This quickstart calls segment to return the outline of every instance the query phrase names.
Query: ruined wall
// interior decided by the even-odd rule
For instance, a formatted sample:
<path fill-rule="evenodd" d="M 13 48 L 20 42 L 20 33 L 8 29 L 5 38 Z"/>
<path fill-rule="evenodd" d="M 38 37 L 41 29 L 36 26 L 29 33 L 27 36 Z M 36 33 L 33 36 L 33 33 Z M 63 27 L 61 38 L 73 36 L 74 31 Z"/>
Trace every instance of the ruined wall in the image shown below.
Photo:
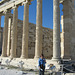
<path fill-rule="evenodd" d="M 62 24 L 61 22 L 62 26 L 62 33 L 61 37 L 62 35 L 61 40 L 61 45 L 62 43 L 61 47 L 61 51 L 63 55 L 62 58 L 69 59 L 71 58 L 71 52 L 72 48 L 71 50 L 72 45 L 72 41 L 71 43 L 72 37 L 72 31 L 73 17 L 73 11 L 72 7 L 73 9 L 72 2 L 71 0 L 65 0 L 63 3 L 63 15 L 61 19 Z"/>
<path fill-rule="evenodd" d="M 43 48 L 42 46 L 42 51 L 46 58 L 51 58 L 53 54 L 53 46 L 52 48 L 53 44 L 53 30 L 48 28 L 43 27 L 43 35 L 42 40 L 43 44 L 42 42 Z M 35 36 L 36 32 L 36 25 L 31 23 L 29 23 L 29 38 L 28 42 L 29 40 L 28 45 L 28 54 L 29 58 L 34 58 L 35 52 L 35 44 L 36 34 Z M 18 21 L 18 31 L 16 32 L 18 32 L 17 36 L 18 34 L 17 39 L 17 54 L 16 52 L 18 58 L 19 57 L 21 56 L 22 44 L 22 39 L 23 25 L 23 21 L 19 20 Z M 11 35 L 11 39 L 12 41 L 12 37 Z M 12 33 L 12 28 L 11 31 Z M 10 50 L 11 50 L 11 49 L 10 48 Z"/>
<path fill-rule="evenodd" d="M 73 5 L 71 6 L 73 6 L 72 11 L 73 9 L 73 18 L 72 23 L 73 21 L 72 28 L 72 35 L 71 33 L 72 37 L 72 41 L 70 42 L 72 43 L 71 47 L 72 45 L 71 50 L 71 56 L 72 60 L 75 60 L 75 0 L 72 0 Z"/>
<path fill-rule="evenodd" d="M 62 33 L 61 33 L 61 56 L 62 58 L 69 57 L 70 59 L 75 60 L 75 5 L 74 4 L 75 4 L 74 0 L 71 1 L 68 1 L 69 0 L 65 1 L 65 4 L 63 3 L 63 11 L 64 13 L 63 13 L 63 16 L 61 16 Z M 68 1 L 68 2 L 67 2 Z"/>

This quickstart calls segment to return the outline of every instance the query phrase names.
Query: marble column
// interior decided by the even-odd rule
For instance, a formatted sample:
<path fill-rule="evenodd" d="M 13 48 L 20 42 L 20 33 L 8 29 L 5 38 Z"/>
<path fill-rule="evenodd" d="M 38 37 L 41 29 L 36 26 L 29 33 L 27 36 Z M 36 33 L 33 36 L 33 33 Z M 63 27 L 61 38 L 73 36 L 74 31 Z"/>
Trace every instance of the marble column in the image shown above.
<path fill-rule="evenodd" d="M 54 24 L 53 29 L 53 56 L 52 60 L 56 60 L 59 61 L 61 57 L 60 43 L 60 11 L 59 4 L 59 0 L 53 0 L 53 26 Z"/>
<path fill-rule="evenodd" d="M 72 0 L 72 6 L 73 12 L 71 13 L 73 18 L 74 19 L 70 21 L 73 21 L 72 24 L 73 22 L 72 27 L 72 36 L 71 34 L 72 40 L 72 44 L 71 42 L 72 46 L 71 44 L 71 51 L 70 49 L 71 53 L 71 60 L 74 60 L 75 62 L 75 0 Z"/>
<path fill-rule="evenodd" d="M 72 33 L 71 33 L 73 28 L 75 27 L 72 28 L 73 22 L 73 16 L 74 16 L 73 12 L 73 8 L 72 1 L 70 0 L 66 0 L 62 3 L 63 5 L 63 16 L 61 20 L 62 24 L 62 37 L 64 38 L 61 38 L 61 41 L 63 45 L 63 49 L 61 46 L 61 50 L 63 53 L 62 54 L 62 58 L 65 59 L 70 59 L 71 57 L 71 50 L 73 53 L 72 49 L 73 47 L 74 49 L 72 41 L 72 34 L 75 35 Z M 74 38 L 73 40 L 74 42 Z M 71 44 L 72 44 L 72 45 L 71 46 Z M 74 44 L 75 44 L 75 43 L 74 43 Z M 72 47 L 72 48 L 71 48 L 71 47 Z"/>
<path fill-rule="evenodd" d="M 3 39 L 2 52 L 2 57 L 6 57 L 7 55 L 7 41 L 8 35 L 7 37 L 8 33 L 8 10 L 7 10 L 3 13 L 5 13 L 5 19 L 4 24 L 3 35 Z"/>
<path fill-rule="evenodd" d="M 0 15 L 0 52 L 2 47 L 1 44 L 2 44 L 1 40 L 2 41 L 1 39 L 2 35 L 1 37 L 2 32 L 1 25 L 1 12 Z"/>
<path fill-rule="evenodd" d="M 28 34 L 29 30 L 28 32 L 29 24 L 29 4 L 30 3 L 26 2 L 22 4 L 24 4 L 24 13 L 23 26 L 23 30 L 22 43 L 22 49 L 21 58 L 28 58 Z"/>
<path fill-rule="evenodd" d="M 11 31 L 12 19 L 13 18 L 9 17 L 9 21 L 8 28 L 8 35 L 7 48 L 7 56 L 10 56 L 10 54 L 11 42 L 10 43 L 11 39 Z"/>
<path fill-rule="evenodd" d="M 18 21 L 17 23 L 18 19 L 18 8 L 19 7 L 15 6 L 13 8 L 14 13 L 13 11 L 13 21 L 12 30 L 12 34 L 11 47 L 11 52 L 10 56 L 11 58 L 15 58 L 16 56 L 17 43 L 17 25 Z"/>
<path fill-rule="evenodd" d="M 37 11 L 36 24 L 36 39 L 35 44 L 36 42 L 35 47 L 35 58 L 39 58 L 42 52 L 42 0 L 37 0 Z"/>

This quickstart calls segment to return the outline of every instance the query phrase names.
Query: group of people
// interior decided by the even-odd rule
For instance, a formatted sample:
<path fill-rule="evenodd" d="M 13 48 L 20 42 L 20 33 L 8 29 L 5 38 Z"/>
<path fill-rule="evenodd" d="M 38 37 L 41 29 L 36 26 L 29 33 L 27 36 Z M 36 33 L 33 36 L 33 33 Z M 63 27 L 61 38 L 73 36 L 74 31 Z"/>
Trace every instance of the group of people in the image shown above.
<path fill-rule="evenodd" d="M 45 69 L 46 59 L 45 59 L 43 54 L 41 54 L 41 55 L 38 62 L 39 66 L 38 64 L 39 68 L 39 75 L 44 75 Z M 48 65 L 49 69 L 51 70 L 55 70 L 56 68 L 53 64 L 49 64 L 51 65 Z"/>

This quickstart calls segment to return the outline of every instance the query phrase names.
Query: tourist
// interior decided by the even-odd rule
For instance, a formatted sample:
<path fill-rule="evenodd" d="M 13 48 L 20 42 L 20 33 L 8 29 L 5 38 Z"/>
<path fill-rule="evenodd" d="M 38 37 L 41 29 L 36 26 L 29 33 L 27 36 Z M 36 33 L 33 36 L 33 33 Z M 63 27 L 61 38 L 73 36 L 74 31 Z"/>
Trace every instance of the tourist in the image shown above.
<path fill-rule="evenodd" d="M 45 67 L 46 61 L 43 54 L 42 53 L 39 59 L 39 75 L 44 75 Z"/>

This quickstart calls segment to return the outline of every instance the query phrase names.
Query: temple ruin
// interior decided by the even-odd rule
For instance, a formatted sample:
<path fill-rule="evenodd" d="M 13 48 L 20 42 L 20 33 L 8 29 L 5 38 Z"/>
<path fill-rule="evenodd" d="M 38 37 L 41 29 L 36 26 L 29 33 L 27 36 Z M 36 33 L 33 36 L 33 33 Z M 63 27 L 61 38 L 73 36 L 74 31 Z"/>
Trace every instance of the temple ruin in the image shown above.
<path fill-rule="evenodd" d="M 73 60 L 75 60 L 75 34 L 74 36 L 75 28 L 75 24 L 74 26 L 75 20 L 75 11 L 74 0 L 53 0 L 53 30 L 48 28 L 42 27 L 42 0 L 37 0 L 37 14 L 36 25 L 31 23 L 29 23 L 29 5 L 31 5 L 31 1 L 34 1 L 32 0 L 4 0 L 0 1 L 0 40 L 1 38 L 0 43 L 3 38 L 2 44 L 0 49 L 2 49 L 2 53 L 0 58 L 4 58 L 4 57 L 12 59 L 16 58 L 23 59 L 30 59 L 30 58 L 34 60 L 39 58 L 41 53 L 43 53 L 44 54 L 46 58 L 58 61 L 60 61 L 64 59 Z M 18 7 L 24 5 L 24 13 L 23 17 L 24 17 L 23 21 L 19 20 L 18 17 Z M 62 9 L 63 15 L 61 17 L 61 24 L 60 21 L 60 7 L 59 9 L 60 2 L 63 6 L 63 11 Z M 3 29 L 1 26 L 1 16 L 3 15 L 5 16 L 4 27 Z M 62 27 L 62 32 L 60 32 L 60 23 Z M 11 14 L 11 10 L 13 9 L 13 14 Z M 3 32 L 3 37 L 2 35 Z"/>

